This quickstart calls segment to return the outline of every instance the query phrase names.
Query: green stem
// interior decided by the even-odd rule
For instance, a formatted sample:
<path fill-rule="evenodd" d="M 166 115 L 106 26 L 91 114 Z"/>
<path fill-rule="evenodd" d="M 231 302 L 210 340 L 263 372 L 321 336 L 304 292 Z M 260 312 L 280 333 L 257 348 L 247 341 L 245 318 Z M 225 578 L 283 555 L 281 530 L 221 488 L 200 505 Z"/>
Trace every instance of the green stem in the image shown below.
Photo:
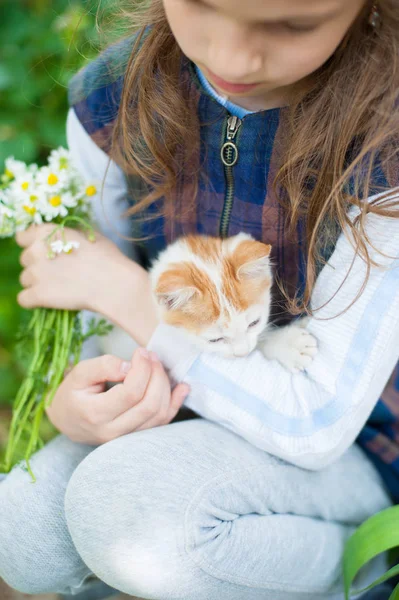
<path fill-rule="evenodd" d="M 5 461 L 5 467 L 7 472 L 10 470 L 15 452 L 19 441 L 29 419 L 33 407 L 43 392 L 43 371 L 42 366 L 48 355 L 48 350 L 51 345 L 51 339 L 53 335 L 53 326 L 59 311 L 55 310 L 41 309 L 35 309 L 36 314 L 32 319 L 34 331 L 34 351 L 27 375 L 23 382 L 15 400 L 12 418 L 7 445 Z M 53 345 L 53 350 L 58 347 Z"/>
<path fill-rule="evenodd" d="M 5 461 L 7 472 L 11 466 L 12 457 L 17 443 L 22 432 L 18 431 L 19 427 L 19 418 L 25 404 L 34 385 L 36 367 L 40 357 L 40 340 L 42 332 L 43 318 L 44 314 L 42 309 L 36 309 L 37 315 L 32 318 L 34 333 L 34 350 L 32 360 L 27 375 L 18 392 L 14 405 L 13 414 L 7 444 Z"/>
<path fill-rule="evenodd" d="M 67 338 L 68 330 L 67 332 L 68 325 L 67 321 L 69 311 L 60 311 L 59 318 L 59 323 L 57 327 L 57 335 L 55 344 L 56 344 L 57 351 L 54 355 L 54 359 L 51 370 L 51 377 L 49 383 L 49 391 L 45 405 L 47 408 L 51 403 L 65 370 L 63 367 L 63 355 L 65 351 L 65 345 Z M 66 350 L 68 353 L 68 348 Z"/>
<path fill-rule="evenodd" d="M 49 243 L 51 240 L 59 230 L 64 231 L 64 227 L 70 222 L 76 222 L 82 224 L 83 228 L 89 231 L 89 239 L 94 242 L 95 238 L 95 233 L 94 229 L 89 222 L 82 218 L 77 216 L 66 216 L 60 224 L 55 227 L 51 233 L 47 237 L 46 239 Z"/>
<path fill-rule="evenodd" d="M 27 469 L 32 478 L 32 482 L 37 481 L 31 469 L 29 460 L 32 455 L 35 451 L 38 445 L 40 436 L 39 432 L 45 406 L 45 400 L 43 399 L 37 407 L 36 412 L 34 417 L 33 426 L 30 438 L 29 443 L 25 452 L 25 460 Z"/>
<path fill-rule="evenodd" d="M 80 320 L 80 314 L 76 311 L 41 309 L 35 309 L 29 324 L 32 334 L 29 341 L 33 340 L 32 356 L 26 377 L 21 385 L 14 403 L 13 413 L 6 451 L 5 466 L 6 472 L 10 471 L 13 465 L 21 454 L 21 450 L 18 446 L 23 434 L 28 434 L 28 441 L 23 454 L 29 474 L 36 481 L 29 462 L 31 455 L 44 444 L 40 437 L 40 427 L 46 407 L 50 405 L 69 365 L 70 357 L 75 364 L 79 359 L 83 339 L 96 333 L 94 326 L 90 334 L 83 335 Z"/>
<path fill-rule="evenodd" d="M 55 317 L 55 334 L 52 346 L 53 353 L 47 372 L 47 385 L 51 390 L 56 389 L 54 385 L 54 380 L 58 372 L 58 368 L 60 349 L 60 336 L 62 340 L 62 328 L 64 317 L 64 313 L 67 313 L 68 311 L 57 310 Z M 33 427 L 27 449 L 25 453 L 25 460 L 26 460 L 29 472 L 31 473 L 28 459 L 35 450 L 38 442 L 40 424 L 46 402 L 47 395 L 44 391 L 41 395 L 39 404 L 38 404 L 33 423 Z"/>
<path fill-rule="evenodd" d="M 25 458 L 27 469 L 31 476 L 34 483 L 35 478 L 31 469 L 29 459 L 36 449 L 39 443 L 40 435 L 40 426 L 45 408 L 50 405 L 62 379 L 66 368 L 68 364 L 74 330 L 74 323 L 75 313 L 63 310 L 61 315 L 62 321 L 62 325 L 57 329 L 57 333 L 62 331 L 61 343 L 58 347 L 62 346 L 62 349 L 54 363 L 54 371 L 52 377 L 52 387 L 51 391 L 47 396 L 43 396 L 36 410 L 31 434 L 28 446 L 25 453 Z"/>

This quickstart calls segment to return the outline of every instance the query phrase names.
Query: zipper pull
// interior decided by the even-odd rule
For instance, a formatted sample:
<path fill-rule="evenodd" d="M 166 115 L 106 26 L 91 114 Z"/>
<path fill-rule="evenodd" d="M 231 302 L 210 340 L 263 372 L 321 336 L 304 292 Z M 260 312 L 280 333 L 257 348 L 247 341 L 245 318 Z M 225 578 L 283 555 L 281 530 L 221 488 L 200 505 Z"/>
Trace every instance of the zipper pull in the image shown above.
<path fill-rule="evenodd" d="M 230 140 L 234 139 L 240 126 L 241 126 L 242 122 L 237 116 L 230 116 L 228 120 L 227 135 L 227 139 Z"/>
<path fill-rule="evenodd" d="M 234 139 L 242 123 L 241 119 L 235 116 L 228 117 L 227 126 L 226 137 L 227 141 L 223 145 L 221 149 L 221 159 L 223 163 L 226 167 L 231 167 L 235 165 L 238 159 L 238 149 L 234 141 Z"/>

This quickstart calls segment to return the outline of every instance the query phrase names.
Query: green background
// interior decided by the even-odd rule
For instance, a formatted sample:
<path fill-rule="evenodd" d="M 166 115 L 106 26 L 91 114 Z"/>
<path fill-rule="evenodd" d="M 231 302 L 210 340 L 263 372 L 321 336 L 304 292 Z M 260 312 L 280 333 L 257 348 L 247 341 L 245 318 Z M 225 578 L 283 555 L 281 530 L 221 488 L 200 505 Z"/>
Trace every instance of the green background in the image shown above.
<path fill-rule="evenodd" d="M 121 4 L 115 0 L 90 1 L 74 0 L 3 0 L 0 26 L 0 168 L 2 172 L 5 158 L 12 156 L 28 163 L 35 162 L 43 165 L 50 150 L 66 143 L 65 126 L 67 111 L 67 87 L 70 77 L 82 66 L 100 51 L 102 47 L 118 35 L 116 11 Z M 0 240 L 1 261 L 0 274 L 0 412 L 7 414 L 22 376 L 22 365 L 15 350 L 15 336 L 18 329 L 30 316 L 17 305 L 16 296 L 20 288 L 18 280 L 20 271 L 18 260 L 19 250 L 13 240 Z"/>

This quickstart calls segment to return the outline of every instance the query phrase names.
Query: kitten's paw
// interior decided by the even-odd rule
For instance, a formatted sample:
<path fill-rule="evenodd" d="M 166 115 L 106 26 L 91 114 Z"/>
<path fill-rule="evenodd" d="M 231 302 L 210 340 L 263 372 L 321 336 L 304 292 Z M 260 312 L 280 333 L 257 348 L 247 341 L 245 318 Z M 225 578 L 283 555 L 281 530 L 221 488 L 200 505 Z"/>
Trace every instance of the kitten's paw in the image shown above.
<path fill-rule="evenodd" d="M 292 372 L 297 373 L 304 370 L 309 367 L 314 357 L 317 353 L 317 341 L 307 330 L 300 327 L 291 327 L 288 336 L 289 340 L 289 345 L 284 356 L 280 360 L 284 366 Z"/>
<path fill-rule="evenodd" d="M 286 368 L 293 373 L 297 373 L 304 370 L 309 367 L 314 357 L 317 353 L 317 340 L 301 325 L 294 324 L 282 328 L 274 332 L 265 342 L 263 349 L 263 353 L 267 358 L 276 359 Z"/>

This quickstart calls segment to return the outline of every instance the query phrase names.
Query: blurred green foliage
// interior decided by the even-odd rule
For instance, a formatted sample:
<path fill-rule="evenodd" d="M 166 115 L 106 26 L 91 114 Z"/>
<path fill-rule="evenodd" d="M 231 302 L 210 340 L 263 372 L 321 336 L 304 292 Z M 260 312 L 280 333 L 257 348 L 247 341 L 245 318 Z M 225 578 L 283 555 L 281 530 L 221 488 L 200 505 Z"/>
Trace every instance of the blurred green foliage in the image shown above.
<path fill-rule="evenodd" d="M 5 158 L 11 155 L 26 162 L 44 163 L 50 150 L 61 145 L 65 146 L 65 125 L 67 110 L 67 85 L 71 76 L 98 52 L 103 42 L 103 25 L 111 19 L 118 3 L 113 0 L 1 0 L 0 40 L 0 168 L 2 172 Z M 18 260 L 19 250 L 13 240 L 0 240 L 0 405 L 11 404 L 22 376 L 22 367 L 14 352 L 15 335 L 20 324 L 27 320 L 27 312 L 20 309 L 16 301 L 16 296 L 20 288 L 18 281 L 20 270 Z M 112 35 L 117 36 L 115 27 Z M 98 32 L 98 22 L 102 33 Z"/>

